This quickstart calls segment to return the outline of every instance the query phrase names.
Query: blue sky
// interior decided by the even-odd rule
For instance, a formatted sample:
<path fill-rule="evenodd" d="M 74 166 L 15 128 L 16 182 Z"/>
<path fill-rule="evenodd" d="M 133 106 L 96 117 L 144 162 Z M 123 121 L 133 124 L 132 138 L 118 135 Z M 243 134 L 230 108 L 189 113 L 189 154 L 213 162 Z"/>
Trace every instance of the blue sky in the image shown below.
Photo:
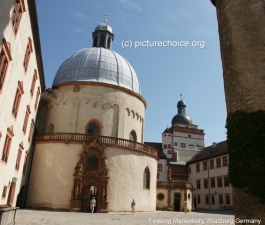
<path fill-rule="evenodd" d="M 62 0 L 50 1 L 36 0 L 37 6 L 46 84 L 47 88 L 51 87 L 53 79 L 57 70 L 63 61 L 79 50 L 85 48 L 92 47 L 92 33 L 97 25 L 103 22 L 105 13 L 109 14 L 107 23 L 112 27 L 115 36 L 112 49 L 127 59 L 136 71 L 141 87 L 141 93 L 147 102 L 147 107 L 145 117 L 145 141 L 154 142 L 161 142 L 161 135 L 167 126 L 171 127 L 171 120 L 177 113 L 177 103 L 180 99 L 180 94 L 182 90 L 183 100 L 187 103 L 186 113 L 192 118 L 193 122 L 205 131 L 205 147 L 215 142 L 226 140 L 226 131 L 225 127 L 226 111 L 218 31 L 215 8 L 209 0 L 102 0 Z M 196 47 L 154 47 L 122 48 L 122 42 L 131 40 L 133 44 L 137 41 L 190 41 L 202 41 L 206 44 L 204 48 Z"/>

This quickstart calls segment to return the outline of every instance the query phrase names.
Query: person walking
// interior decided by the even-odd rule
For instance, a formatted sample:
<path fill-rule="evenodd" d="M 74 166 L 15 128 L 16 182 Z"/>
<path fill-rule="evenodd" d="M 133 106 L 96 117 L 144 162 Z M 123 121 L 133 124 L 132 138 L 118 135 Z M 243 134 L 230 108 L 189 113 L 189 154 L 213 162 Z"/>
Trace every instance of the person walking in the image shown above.
<path fill-rule="evenodd" d="M 132 212 L 132 214 L 135 214 L 135 208 L 136 204 L 134 200 L 134 198 L 131 204 Z"/>
<path fill-rule="evenodd" d="M 94 209 L 96 206 L 96 200 L 94 196 L 90 201 L 90 209 L 92 213 L 94 213 Z"/>
<path fill-rule="evenodd" d="M 187 211 L 187 201 L 185 199 L 183 203 L 184 209 L 185 215 Z"/>

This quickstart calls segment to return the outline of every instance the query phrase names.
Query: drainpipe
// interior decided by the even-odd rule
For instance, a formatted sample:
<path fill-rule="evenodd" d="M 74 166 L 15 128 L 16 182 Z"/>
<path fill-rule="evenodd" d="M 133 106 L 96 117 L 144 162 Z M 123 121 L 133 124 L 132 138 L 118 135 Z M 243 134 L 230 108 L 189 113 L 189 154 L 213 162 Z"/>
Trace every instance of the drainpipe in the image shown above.
<path fill-rule="evenodd" d="M 210 186 L 210 182 L 209 169 L 210 165 L 209 160 L 207 160 L 207 164 L 208 174 L 208 187 L 209 201 L 209 209 L 211 209 L 211 201 L 210 190 L 211 192 Z"/>

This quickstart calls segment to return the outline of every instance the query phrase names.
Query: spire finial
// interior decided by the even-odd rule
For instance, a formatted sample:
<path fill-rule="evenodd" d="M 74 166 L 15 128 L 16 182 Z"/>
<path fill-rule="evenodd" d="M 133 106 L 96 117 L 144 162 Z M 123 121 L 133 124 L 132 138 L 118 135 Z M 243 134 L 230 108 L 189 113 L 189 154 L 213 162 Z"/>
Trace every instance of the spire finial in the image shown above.
<path fill-rule="evenodd" d="M 105 25 L 107 21 L 106 17 L 109 16 L 108 13 L 106 13 L 103 15 L 105 17 L 104 20 Z"/>
<path fill-rule="evenodd" d="M 180 93 L 181 99 L 182 101 L 182 89 L 181 91 L 181 95 Z"/>

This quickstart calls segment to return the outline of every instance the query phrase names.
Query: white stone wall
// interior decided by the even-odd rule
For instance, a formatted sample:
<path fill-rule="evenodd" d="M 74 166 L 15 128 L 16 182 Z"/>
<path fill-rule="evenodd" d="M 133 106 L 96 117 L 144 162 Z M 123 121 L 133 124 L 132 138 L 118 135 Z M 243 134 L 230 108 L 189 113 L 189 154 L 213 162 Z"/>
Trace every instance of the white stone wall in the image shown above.
<path fill-rule="evenodd" d="M 185 161 L 187 162 L 189 160 L 201 150 L 203 149 L 204 145 L 204 136 L 200 134 L 187 133 L 187 132 L 174 131 L 173 134 L 173 144 L 174 152 L 178 152 L 178 161 Z M 181 143 L 185 144 L 185 147 L 182 147 Z M 190 127 L 189 125 L 189 128 L 193 128 L 195 127 Z M 174 144 L 177 143 L 177 145 Z"/>
<path fill-rule="evenodd" d="M 199 162 L 200 164 L 200 172 L 196 172 L 196 163 L 190 164 L 191 172 L 189 176 L 188 182 L 191 183 L 196 190 L 194 192 L 194 196 L 196 196 L 200 195 L 201 201 L 200 205 L 197 202 L 197 208 L 205 209 L 209 209 L 210 206 L 212 210 L 213 209 L 218 209 L 222 208 L 219 206 L 233 206 L 232 195 L 232 187 L 229 183 L 229 187 L 224 187 L 224 177 L 228 176 L 228 166 L 223 166 L 223 163 L 222 158 L 225 156 L 221 156 L 221 167 L 217 168 L 216 165 L 216 158 L 220 158 L 219 157 L 213 158 L 214 160 L 214 169 L 204 170 L 203 169 L 203 161 Z M 213 195 L 215 196 L 215 205 L 211 204 L 211 207 L 210 204 L 205 204 L 205 196 L 209 194 L 210 193 L 210 196 Z M 209 188 L 205 189 L 204 186 L 204 179 L 208 179 L 208 177 L 211 178 L 215 178 L 215 188 L 211 188 L 211 181 L 209 178 L 208 184 L 210 188 L 209 192 Z M 225 194 L 229 194 L 230 196 L 230 205 L 227 205 L 225 199 Z M 222 187 L 218 187 L 217 178 L 217 177 L 221 177 L 222 179 Z M 219 202 L 219 195 L 222 194 L 223 198 L 224 204 L 220 205 Z M 201 188 L 197 190 L 197 180 L 201 180 Z M 211 196 L 209 200 L 210 202 L 211 200 Z M 224 155 L 227 156 L 228 159 L 228 155 Z M 209 163 L 208 161 L 208 165 L 209 167 Z M 209 176 L 208 174 L 209 171 Z"/>
<path fill-rule="evenodd" d="M 156 207 L 156 187 L 157 165 L 157 161 L 153 158 L 131 151 L 112 148 L 108 148 L 106 152 L 107 160 L 107 165 L 109 169 L 109 173 L 108 198 L 108 211 L 131 211 L 130 204 L 133 198 L 136 203 L 136 211 L 155 211 Z M 143 177 L 144 171 L 147 166 L 150 171 L 150 189 L 143 189 Z"/>
<path fill-rule="evenodd" d="M 156 199 L 156 205 L 158 206 L 156 206 L 158 210 L 167 210 L 168 208 L 168 189 L 162 188 L 157 188 L 157 195 L 161 193 L 162 195 L 163 193 L 165 197 L 162 200 Z"/>
<path fill-rule="evenodd" d="M 73 175 L 75 166 L 79 159 L 79 154 L 81 153 L 82 145 L 75 144 L 53 143 L 40 143 L 36 145 L 29 188 L 27 206 L 37 208 L 69 209 L 70 205 L 71 194 L 73 183 Z M 136 211 L 154 211 L 156 207 L 156 172 L 157 162 L 154 158 L 132 151 L 115 148 L 111 148 L 107 147 L 105 153 L 107 157 L 106 161 L 108 168 L 108 174 L 109 178 L 108 187 L 108 211 L 131 211 L 130 204 L 133 198 L 136 202 Z M 143 189 L 143 174 L 146 167 L 150 169 L 150 189 Z"/>
<path fill-rule="evenodd" d="M 159 179 L 158 177 L 157 181 L 167 182 L 167 160 L 165 159 L 161 159 L 156 163 L 161 164 L 162 164 L 162 170 L 161 172 L 157 171 L 158 174 L 159 172 Z"/>
<path fill-rule="evenodd" d="M 46 133 L 50 124 L 54 124 L 54 132 L 75 133 L 86 133 L 86 125 L 91 119 L 95 119 L 99 121 L 103 128 L 101 135 L 105 136 L 116 137 L 125 139 L 129 139 L 129 134 L 134 130 L 137 136 L 137 142 L 143 143 L 143 128 L 145 107 L 142 101 L 135 97 L 123 91 L 113 88 L 101 86 L 85 85 L 80 85 L 80 92 L 74 92 L 74 85 L 70 85 L 68 86 L 63 86 L 58 89 L 53 90 L 52 96 L 44 96 L 43 101 L 48 102 L 41 108 L 46 111 L 39 119 L 45 121 L 39 129 L 41 133 Z"/>
<path fill-rule="evenodd" d="M 0 158 L 0 172 L 1 176 L 0 183 L 0 193 L 2 193 L 4 186 L 8 186 L 7 196 L 4 198 L 0 198 L 0 204 L 7 204 L 7 198 L 10 186 L 10 182 L 13 177 L 17 178 L 15 195 L 14 196 L 13 206 L 16 206 L 16 198 L 20 190 L 20 186 L 24 185 L 24 177 L 22 176 L 22 172 L 26 150 L 29 151 L 31 143 L 28 142 L 31 120 L 35 120 L 36 114 L 34 107 L 37 91 L 40 86 L 39 72 L 33 96 L 31 96 L 30 91 L 34 69 L 38 70 L 37 61 L 31 26 L 27 1 L 24 1 L 26 9 L 22 16 L 17 34 L 15 35 L 11 22 L 14 1 L 1 1 L 0 14 L 0 49 L 2 46 L 2 39 L 5 38 L 10 45 L 12 60 L 9 64 L 4 83 L 0 97 L 0 131 L 2 134 L 0 140 L 0 156 L 2 156 L 7 130 L 8 127 L 13 126 L 13 130 L 14 136 L 12 140 L 11 146 L 7 163 L 3 162 Z M 13 116 L 12 111 L 14 100 L 18 84 L 18 81 L 22 81 L 24 93 L 21 100 L 17 116 L 16 118 Z M 29 37 L 32 39 L 32 45 L 33 51 L 30 56 L 29 64 L 26 73 L 24 68 L 23 63 Z M 23 143 L 24 149 L 22 153 L 19 170 L 15 170 L 15 166 L 20 142 Z M 22 131 L 27 105 L 30 105 L 31 114 L 30 114 L 27 126 L 27 130 L 25 134 Z"/>

